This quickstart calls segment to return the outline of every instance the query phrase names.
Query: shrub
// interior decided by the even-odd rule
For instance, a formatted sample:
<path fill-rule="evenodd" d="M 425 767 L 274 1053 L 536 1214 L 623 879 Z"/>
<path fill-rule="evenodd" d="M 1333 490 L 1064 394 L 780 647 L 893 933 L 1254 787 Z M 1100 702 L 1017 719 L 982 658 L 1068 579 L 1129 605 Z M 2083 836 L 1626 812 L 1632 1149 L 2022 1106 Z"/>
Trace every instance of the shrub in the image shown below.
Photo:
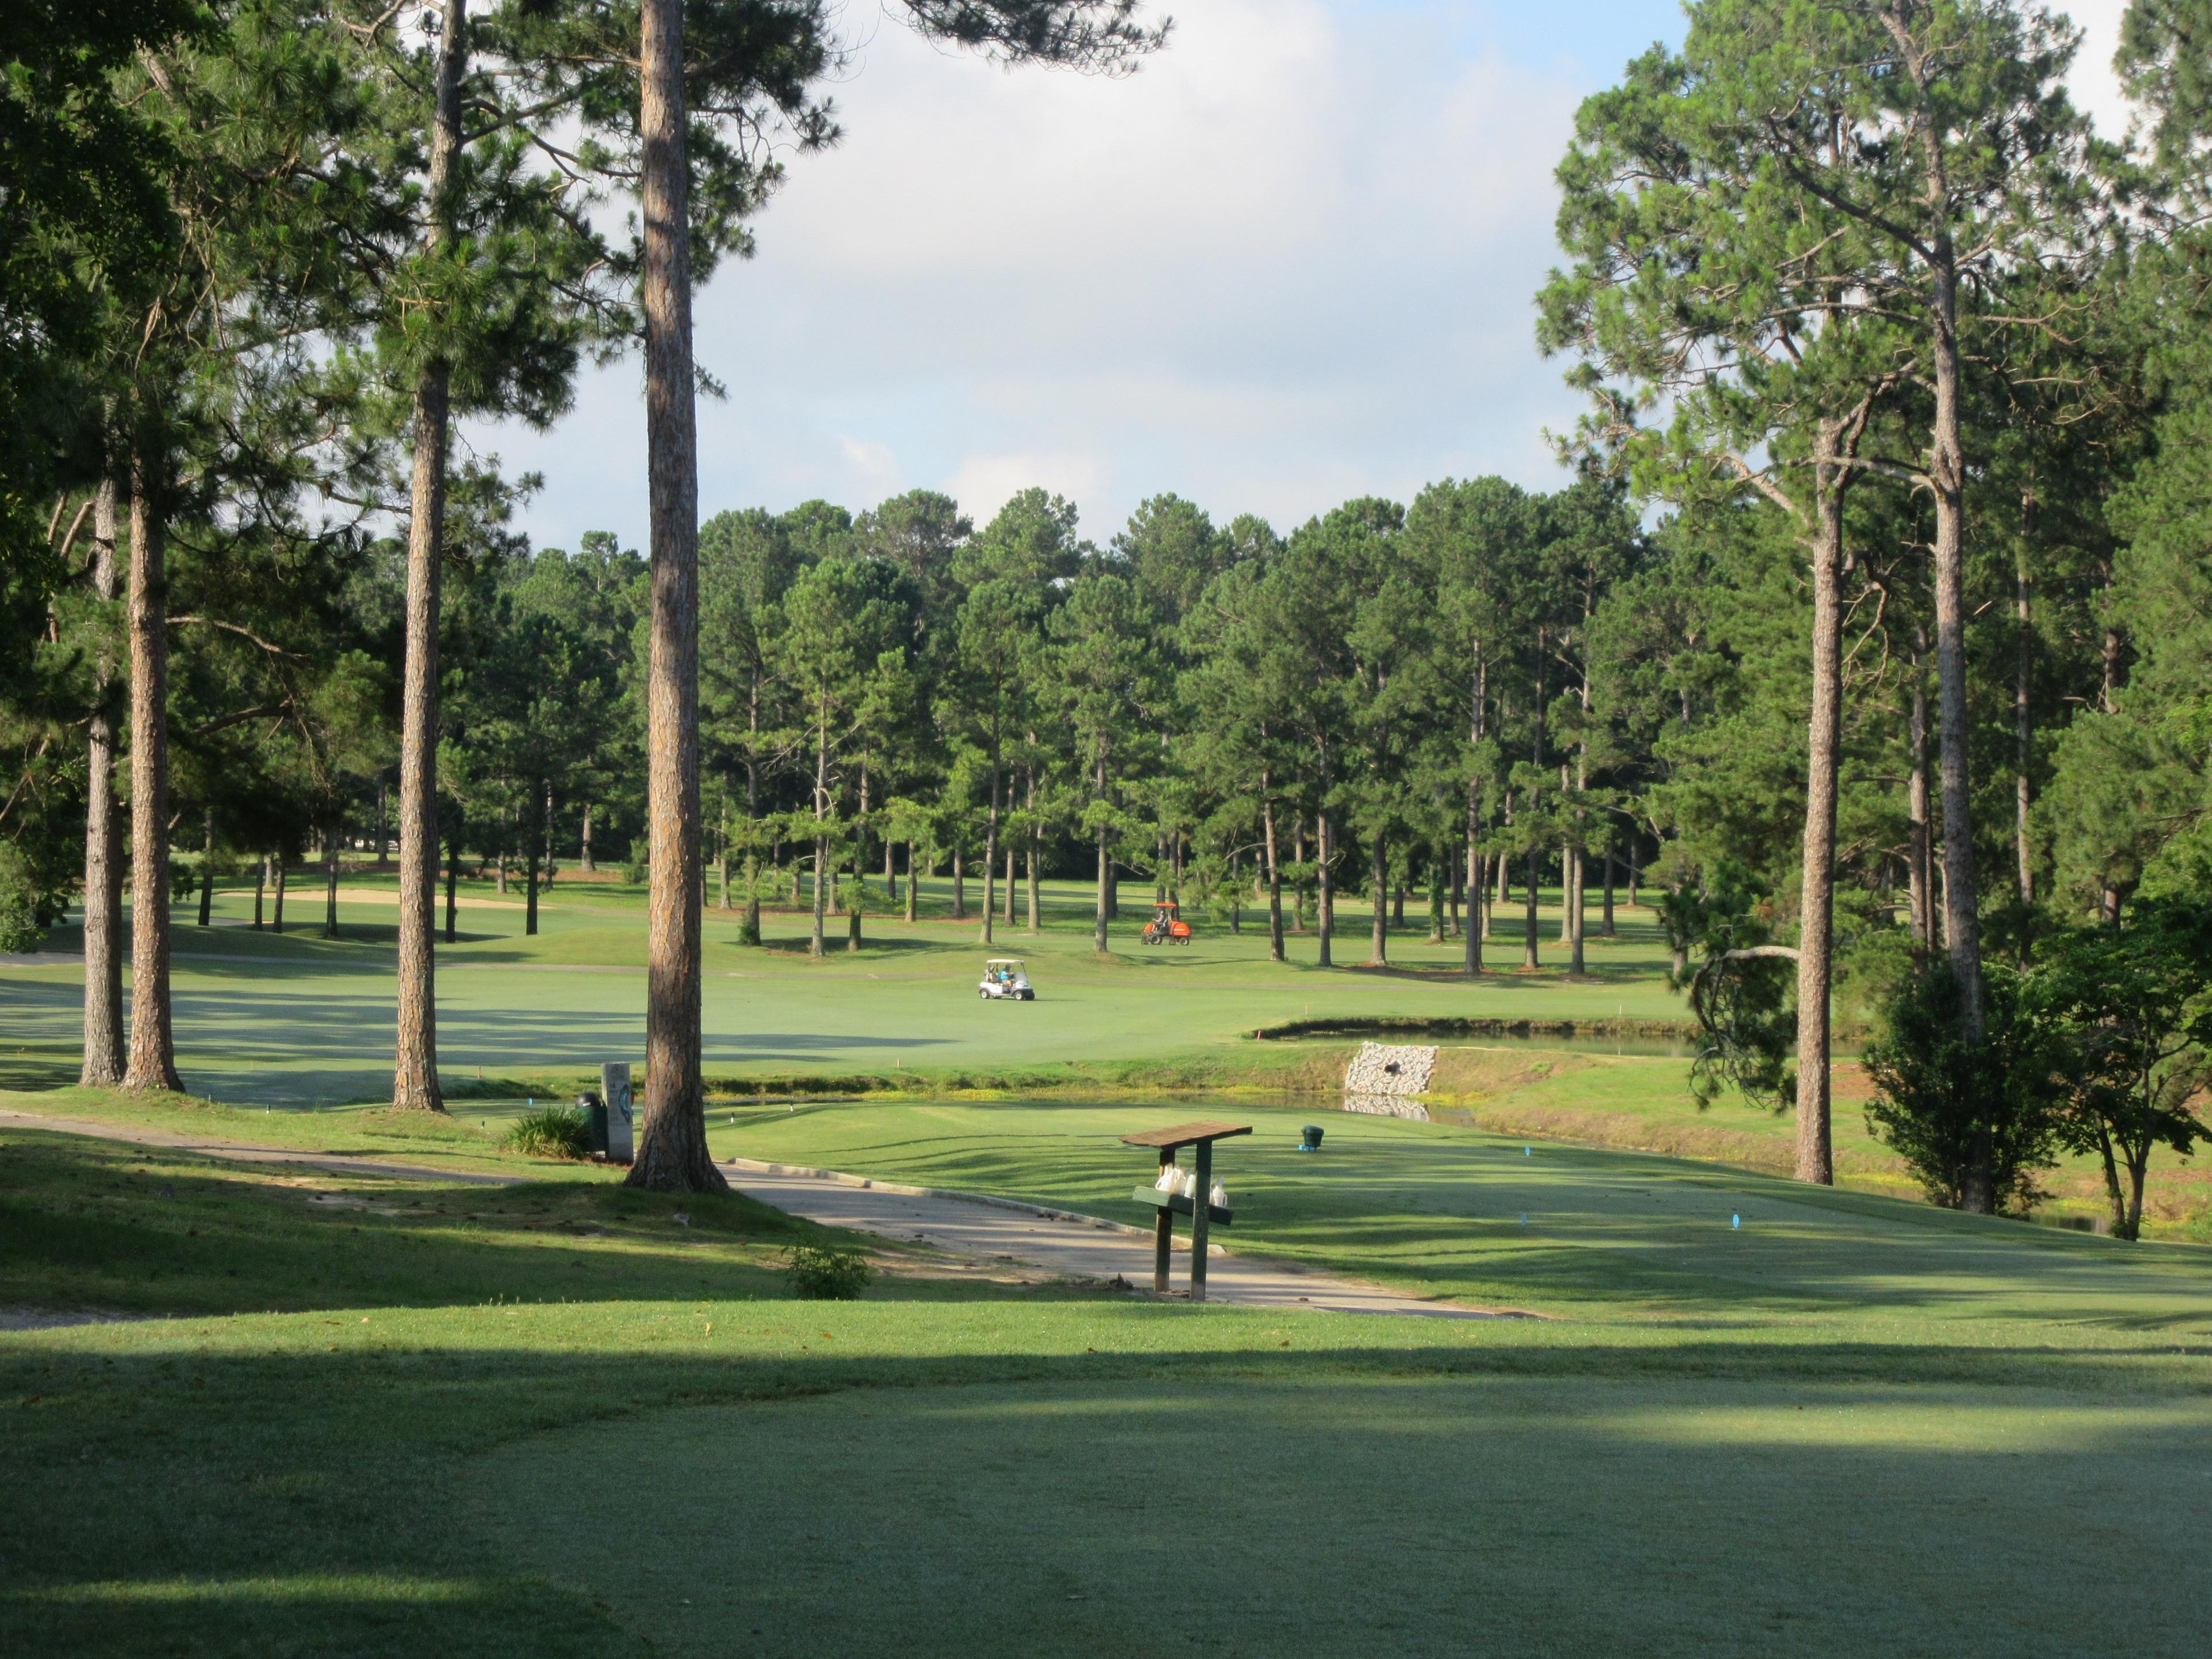
<path fill-rule="evenodd" d="M 504 1140 L 507 1146 L 527 1155 L 581 1161 L 590 1158 L 589 1131 L 585 1115 L 572 1107 L 550 1103 L 526 1115 L 511 1127 Z"/>
<path fill-rule="evenodd" d="M 0 844 L 0 952 L 30 952 L 40 949 L 51 923 L 59 919 L 60 905 L 55 895 L 43 890 L 31 861 L 13 844 Z"/>
<path fill-rule="evenodd" d="M 857 1299 L 873 1274 L 865 1258 L 857 1251 L 835 1246 L 795 1246 L 787 1254 L 786 1269 L 795 1295 L 801 1299 Z"/>
<path fill-rule="evenodd" d="M 1864 1054 L 1864 1066 L 1881 1092 L 1866 1110 L 1869 1132 L 1902 1156 L 1933 1204 L 1963 1208 L 1984 1137 L 1988 1141 L 1993 1206 L 2000 1213 L 2025 1214 L 2042 1196 L 2035 1174 L 2054 1164 L 2051 1150 L 2057 1133 L 2055 1035 L 2016 973 L 1991 964 L 1985 973 L 1986 1039 L 1971 1045 L 1961 1033 L 1959 989 L 1951 969 L 1939 963 L 1918 971 L 1899 986 L 1887 1009 L 1887 1030 Z"/>

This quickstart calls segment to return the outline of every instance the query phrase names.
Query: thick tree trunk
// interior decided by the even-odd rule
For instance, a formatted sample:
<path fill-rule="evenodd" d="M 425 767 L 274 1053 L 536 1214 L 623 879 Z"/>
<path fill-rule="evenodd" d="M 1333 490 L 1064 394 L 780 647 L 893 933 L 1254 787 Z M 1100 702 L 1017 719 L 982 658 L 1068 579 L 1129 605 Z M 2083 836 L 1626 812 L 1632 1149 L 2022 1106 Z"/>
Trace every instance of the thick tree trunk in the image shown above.
<path fill-rule="evenodd" d="M 269 871 L 269 856 L 264 854 L 256 864 L 256 883 L 253 915 L 252 927 L 253 931 L 262 931 L 264 925 L 264 907 Z"/>
<path fill-rule="evenodd" d="M 1267 775 L 1263 771 L 1261 783 L 1261 810 L 1267 895 L 1270 959 L 1279 963 L 1286 960 L 1281 900 L 1281 882 L 1274 815 Z"/>
<path fill-rule="evenodd" d="M 1972 810 L 1963 585 L 1963 456 L 1955 269 L 1948 228 L 1935 238 L 1930 269 L 1933 299 L 1934 415 L 1929 474 L 1935 509 L 1934 554 L 1946 947 L 1960 992 L 1961 1035 L 1971 1048 L 1985 1041 L 1986 1030 Z M 1989 1214 L 1994 1210 L 1993 1146 L 1985 1125 L 1978 1138 L 1961 1195 L 1962 1209 Z M 1930 173 L 1931 193 L 1941 189 L 1940 176 Z"/>
<path fill-rule="evenodd" d="M 1814 477 L 1817 517 L 1810 554 L 1813 621 L 1807 810 L 1803 837 L 1797 997 L 1797 1057 L 1795 1175 L 1798 1180 L 1821 1184 L 1833 1182 L 1831 1126 L 1830 1011 L 1835 836 L 1840 732 L 1841 671 L 1839 580 L 1844 486 L 1834 470 L 1839 424 L 1825 420 L 1820 428 Z"/>
<path fill-rule="evenodd" d="M 723 1191 L 727 1186 L 708 1149 L 704 1121 L 702 1027 L 703 895 L 697 715 L 697 509 L 695 388 L 692 350 L 682 0 L 643 0 L 641 7 L 641 304 L 645 343 L 650 520 L 650 641 L 647 688 L 650 883 L 645 1107 L 629 1184 L 664 1191 Z"/>
<path fill-rule="evenodd" d="M 400 889 L 398 920 L 397 1034 L 393 1104 L 401 1109 L 443 1110 L 437 1074 L 434 917 L 438 835 L 435 767 L 440 720 L 440 641 L 443 543 L 450 425 L 450 367 L 444 356 L 434 356 L 423 365 L 416 385 L 406 586 L 406 612 L 400 764 Z M 451 240 L 450 181 L 460 141 L 460 94 L 465 55 L 466 0 L 447 0 L 435 68 L 435 96 L 429 147 L 430 248 L 436 252 Z"/>
<path fill-rule="evenodd" d="M 83 1053 L 80 1086 L 112 1089 L 122 1081 L 125 1061 L 122 988 L 122 823 L 114 789 L 118 730 L 116 705 L 122 689 L 105 632 L 106 615 L 122 591 L 117 544 L 117 489 L 112 478 L 103 479 L 95 505 L 92 575 L 93 592 L 103 608 L 102 643 L 95 655 L 94 696 L 88 726 L 83 924 L 84 956 Z"/>
<path fill-rule="evenodd" d="M 967 919 L 965 899 L 965 868 L 961 844 L 957 836 L 950 854 L 950 870 L 952 884 L 952 919 L 957 921 Z"/>
<path fill-rule="evenodd" d="M 580 870 L 586 873 L 596 872 L 593 833 L 594 828 L 594 807 L 588 800 L 582 807 L 580 841 Z"/>
<path fill-rule="evenodd" d="M 1933 888 L 1933 840 L 1930 806 L 1929 721 L 1923 659 L 1928 650 L 1925 629 L 1917 632 L 1912 665 L 1913 681 L 1908 714 L 1909 780 L 1908 784 L 1908 893 L 1912 930 L 1917 954 L 1934 951 L 1936 934 Z"/>
<path fill-rule="evenodd" d="M 272 932 L 280 934 L 284 931 L 284 911 L 288 878 L 288 861 L 285 854 L 281 850 L 275 855 L 274 889 L 272 906 Z"/>
<path fill-rule="evenodd" d="M 132 883 L 131 1009 L 124 1089 L 137 1091 L 182 1091 L 174 1061 L 170 976 L 166 532 L 165 507 L 155 497 L 167 483 L 142 447 L 133 453 L 131 511 L 131 545 L 128 597 L 131 682 Z"/>

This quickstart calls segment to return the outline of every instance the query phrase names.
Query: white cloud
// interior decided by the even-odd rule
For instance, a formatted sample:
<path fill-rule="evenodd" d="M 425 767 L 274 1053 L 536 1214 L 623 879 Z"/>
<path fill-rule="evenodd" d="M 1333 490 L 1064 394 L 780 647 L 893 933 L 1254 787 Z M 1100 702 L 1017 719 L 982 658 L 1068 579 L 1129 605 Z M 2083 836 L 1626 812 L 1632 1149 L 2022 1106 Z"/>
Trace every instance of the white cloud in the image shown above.
<path fill-rule="evenodd" d="M 1106 484 L 1106 467 L 1098 458 L 1078 453 L 1032 453 L 970 455 L 963 461 L 948 482 L 948 489 L 979 527 L 987 523 L 1010 498 L 1024 489 L 1038 487 L 1077 501 L 1097 498 Z"/>
<path fill-rule="evenodd" d="M 793 158 L 785 191 L 757 222 L 758 258 L 725 268 L 696 301 L 697 350 L 732 398 L 700 407 L 702 510 L 830 496 L 859 509 L 905 486 L 947 489 L 980 523 L 1013 490 L 1036 483 L 1078 501 L 1087 534 L 1103 541 L 1144 496 L 1174 489 L 1224 518 L 1249 509 L 1286 526 L 1354 494 L 1409 495 L 1434 477 L 1492 471 L 1543 486 L 1559 475 L 1540 433 L 1571 425 L 1577 404 L 1534 349 L 1532 296 L 1555 258 L 1552 169 L 1569 139 L 1575 105 L 1656 37 L 1680 38 L 1677 0 L 1584 0 L 1563 28 L 1560 9 L 1411 0 L 1165 0 L 1178 21 L 1170 48 L 1123 81 L 996 67 L 925 44 L 886 15 L 838 95 L 849 137 L 828 154 Z M 500 431 L 483 443 L 550 479 L 526 522 L 538 539 L 568 544 L 592 526 L 644 540 L 642 416 L 634 361 L 590 380 L 574 416 L 548 438 Z M 2123 0 L 2074 7 L 2088 28 L 2074 86 L 2108 133 L 2125 120 L 2107 68 Z"/>

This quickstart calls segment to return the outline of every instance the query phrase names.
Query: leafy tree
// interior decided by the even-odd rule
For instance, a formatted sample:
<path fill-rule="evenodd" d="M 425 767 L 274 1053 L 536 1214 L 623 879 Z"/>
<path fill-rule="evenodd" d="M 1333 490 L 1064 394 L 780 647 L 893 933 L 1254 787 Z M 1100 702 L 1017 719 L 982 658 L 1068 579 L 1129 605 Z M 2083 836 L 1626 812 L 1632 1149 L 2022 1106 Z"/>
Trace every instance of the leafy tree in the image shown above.
<path fill-rule="evenodd" d="M 1946 969 L 1920 969 L 1904 981 L 1887 1009 L 1883 1035 L 1867 1048 L 1863 1063 L 1881 1093 L 1865 1109 L 1869 1133 L 1899 1153 L 1932 1202 L 1948 1208 L 1965 1208 L 1987 1156 L 1999 1212 L 2025 1215 L 2042 1196 L 2036 1176 L 2056 1163 L 2051 1152 L 2059 1132 L 2057 1079 L 2063 1063 L 2052 1024 L 2035 988 L 2011 969 L 1993 968 L 1986 982 L 1989 1018 L 1982 1041 L 1971 1039 L 1964 1019 L 1957 977 Z"/>
<path fill-rule="evenodd" d="M 2144 899 L 2135 905 L 2123 928 L 2073 928 L 2041 945 L 2033 975 L 2038 997 L 2063 1032 L 2058 1071 L 2065 1093 L 2060 1133 L 2071 1150 L 2096 1153 L 2102 1164 L 2116 1236 L 2133 1239 L 2141 1233 L 2148 1164 L 2160 1146 L 2186 1157 L 2212 1137 L 2195 1103 L 2212 1083 L 2212 905 L 2197 899 Z"/>

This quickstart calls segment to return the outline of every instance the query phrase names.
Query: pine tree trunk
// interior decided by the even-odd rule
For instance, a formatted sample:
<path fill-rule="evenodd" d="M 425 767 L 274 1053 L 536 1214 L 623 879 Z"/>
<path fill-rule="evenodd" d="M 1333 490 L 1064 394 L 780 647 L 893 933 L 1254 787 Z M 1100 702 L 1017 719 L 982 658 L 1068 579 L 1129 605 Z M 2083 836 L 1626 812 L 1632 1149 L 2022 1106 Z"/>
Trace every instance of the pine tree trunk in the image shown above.
<path fill-rule="evenodd" d="M 682 0 L 643 0 L 641 6 L 641 307 L 645 346 L 650 523 L 650 644 L 647 679 L 649 853 L 649 905 L 646 1085 L 642 1127 L 628 1184 L 661 1191 L 726 1191 L 708 1148 L 703 1113 L 702 940 L 703 902 L 697 713 L 697 481 L 691 322 Z"/>
<path fill-rule="evenodd" d="M 459 874 L 459 848 L 452 846 L 448 848 L 445 866 L 445 939 L 448 944 L 457 940 L 457 887 Z"/>
<path fill-rule="evenodd" d="M 1601 904 L 1601 937 L 1610 940 L 1617 938 L 1615 915 L 1615 898 L 1617 873 L 1616 836 L 1609 822 L 1606 845 L 1604 884 Z"/>
<path fill-rule="evenodd" d="M 1814 483 L 1817 515 L 1810 555 L 1813 620 L 1807 807 L 1803 836 L 1797 996 L 1797 1061 L 1795 1174 L 1798 1180 L 1823 1185 L 1833 1182 L 1831 1126 L 1830 1005 L 1835 837 L 1840 738 L 1841 672 L 1839 582 L 1844 482 L 1835 474 L 1838 422 L 1825 419 L 1819 427 Z"/>
<path fill-rule="evenodd" d="M 905 921 L 911 925 L 918 920 L 918 887 L 914 861 L 914 843 L 910 840 L 907 843 L 906 901 Z"/>
<path fill-rule="evenodd" d="M 284 911 L 288 878 L 288 860 L 281 850 L 275 855 L 274 889 L 272 908 L 272 932 L 281 935 L 284 930 Z"/>
<path fill-rule="evenodd" d="M 1389 908 L 1390 895 L 1388 874 L 1388 848 L 1385 836 L 1379 830 L 1373 838 L 1371 883 L 1372 893 L 1372 912 L 1370 938 L 1370 964 L 1386 964 L 1389 921 Z"/>
<path fill-rule="evenodd" d="M 88 725 L 83 926 L 85 963 L 82 1087 L 112 1088 L 123 1080 L 125 1057 L 122 991 L 122 819 L 113 787 L 118 733 L 116 705 L 122 690 L 103 626 L 102 644 L 95 657 L 94 696 Z M 117 546 L 117 489 L 112 478 L 103 478 L 95 506 L 92 583 L 103 612 L 102 623 L 122 591 Z"/>
<path fill-rule="evenodd" d="M 538 837 L 533 836 L 525 849 L 526 937 L 535 936 L 538 931 L 538 910 L 540 862 Z"/>
<path fill-rule="evenodd" d="M 1025 931 L 1031 935 L 1039 935 L 1042 930 L 1041 874 L 1041 830 L 1033 818 L 1026 834 L 1025 866 L 1026 902 Z M 1034 788 L 1032 784 L 1031 805 L 1034 810 Z"/>
<path fill-rule="evenodd" d="M 1324 968 L 1333 966 L 1334 902 L 1333 878 L 1331 867 L 1332 826 L 1329 814 L 1324 809 L 1316 813 L 1316 845 L 1317 965 Z"/>
<path fill-rule="evenodd" d="M 2035 894 L 2031 836 L 2033 726 L 2032 716 L 2033 661 L 2032 591 L 2026 544 L 2033 532 L 2034 515 L 2033 495 L 2024 494 L 2022 507 L 2023 553 L 2016 572 L 2015 606 L 2017 627 L 2014 697 L 2015 795 L 2014 830 L 2018 899 L 2023 906 L 2033 904 Z"/>
<path fill-rule="evenodd" d="M 991 787 L 982 866 L 983 887 L 980 942 L 988 945 L 994 943 L 994 929 L 996 918 L 996 890 L 999 830 L 1001 805 L 1001 777 L 1000 762 L 994 743 L 991 770 Z"/>
<path fill-rule="evenodd" d="M 1961 1036 L 1971 1050 L 1986 1039 L 1972 807 L 1966 653 L 1963 550 L 1964 474 L 1955 254 L 1947 219 L 1948 202 L 1941 174 L 1931 168 L 1927 188 L 1934 229 L 1929 246 L 1934 407 L 1928 478 L 1934 509 L 1933 549 L 1945 934 L 1946 946 L 1960 994 Z M 1989 1214 L 1994 1210 L 1993 1148 L 1986 1125 L 1978 1133 L 1961 1192 L 1962 1209 Z"/>
<path fill-rule="evenodd" d="M 1274 814 L 1267 774 L 1263 770 L 1261 780 L 1261 808 L 1268 916 L 1269 956 L 1271 960 L 1281 963 L 1285 958 L 1281 898 L 1281 882 Z"/>
<path fill-rule="evenodd" d="M 863 867 L 857 854 L 852 866 L 852 888 L 847 905 L 848 926 L 847 949 L 849 953 L 858 952 L 863 945 Z"/>
<path fill-rule="evenodd" d="M 1097 831 L 1097 890 L 1094 928 L 1094 949 L 1100 955 L 1107 954 L 1109 948 L 1109 923 L 1113 887 L 1112 864 L 1108 829 L 1102 822 Z M 1098 763 L 1096 785 L 1099 798 L 1103 802 L 1105 788 L 1104 764 L 1103 759 Z"/>
<path fill-rule="evenodd" d="M 269 856 L 264 853 L 256 863 L 256 884 L 252 924 L 252 931 L 262 931 L 264 924 L 264 906 L 269 870 Z"/>
<path fill-rule="evenodd" d="M 1917 954 L 1932 954 L 1936 941 L 1928 710 L 1923 660 L 1928 650 L 1924 628 L 1917 630 L 1912 664 L 1913 680 L 1908 714 L 1909 775 L 1908 790 L 1908 896 Z"/>
<path fill-rule="evenodd" d="M 334 824 L 325 830 L 325 917 L 323 935 L 325 939 L 334 939 L 339 938 L 338 908 L 338 893 L 341 864 L 341 839 L 338 827 Z"/>
<path fill-rule="evenodd" d="M 1533 970 L 1540 967 L 1538 912 L 1539 869 L 1540 852 L 1532 846 L 1526 854 L 1526 880 L 1523 969 Z"/>
<path fill-rule="evenodd" d="M 952 919 L 957 921 L 967 919 L 965 902 L 965 868 L 961 844 L 957 836 L 950 856 L 950 866 L 952 884 Z"/>
<path fill-rule="evenodd" d="M 131 1003 L 126 1068 L 121 1087 L 133 1091 L 183 1091 L 175 1065 L 170 970 L 166 534 L 165 507 L 155 496 L 167 487 L 142 443 L 132 457 L 131 521 L 132 544 L 128 586 L 131 714 L 131 865 L 132 890 Z"/>
<path fill-rule="evenodd" d="M 401 1109 L 444 1109 L 437 1073 L 434 916 L 438 834 L 435 767 L 440 722 L 440 663 L 443 531 L 450 432 L 450 366 L 443 356 L 425 362 L 416 386 L 406 584 L 406 615 L 400 756 L 400 872 L 397 965 L 397 1032 L 393 1104 Z M 435 253 L 451 241 L 450 182 L 460 142 L 461 82 L 465 56 L 466 0 L 447 0 L 434 72 L 435 100 L 429 147 L 430 249 Z"/>
<path fill-rule="evenodd" d="M 1005 850 L 1005 883 L 1003 921 L 1007 927 L 1012 927 L 1016 920 L 1016 851 L 1011 844 Z"/>
<path fill-rule="evenodd" d="M 582 872 L 592 873 L 596 872 L 595 854 L 593 842 L 594 821 L 594 806 L 588 801 L 583 805 L 580 828 L 580 868 Z"/>
<path fill-rule="evenodd" d="M 204 842 L 197 926 L 204 928 L 211 927 L 212 892 L 215 838 L 213 810 L 204 809 Z"/>

